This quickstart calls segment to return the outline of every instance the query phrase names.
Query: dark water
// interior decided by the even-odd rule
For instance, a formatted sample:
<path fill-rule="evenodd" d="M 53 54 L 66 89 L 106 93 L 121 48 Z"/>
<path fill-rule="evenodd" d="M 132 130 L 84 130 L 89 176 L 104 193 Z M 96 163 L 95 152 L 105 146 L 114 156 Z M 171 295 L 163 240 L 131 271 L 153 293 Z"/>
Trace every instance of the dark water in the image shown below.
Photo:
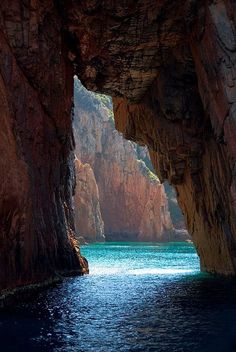
<path fill-rule="evenodd" d="M 21 305 L 0 315 L 0 351 L 69 351 L 92 351 L 96 352 L 117 351 L 200 352 L 236 352 L 236 284 L 234 280 L 213 277 L 199 273 L 198 259 L 192 245 L 187 243 L 167 244 L 155 244 L 112 243 L 108 244 L 98 244 L 82 247 L 82 253 L 89 259 L 91 275 L 69 279 L 61 284 L 42 293 L 33 302 Z"/>

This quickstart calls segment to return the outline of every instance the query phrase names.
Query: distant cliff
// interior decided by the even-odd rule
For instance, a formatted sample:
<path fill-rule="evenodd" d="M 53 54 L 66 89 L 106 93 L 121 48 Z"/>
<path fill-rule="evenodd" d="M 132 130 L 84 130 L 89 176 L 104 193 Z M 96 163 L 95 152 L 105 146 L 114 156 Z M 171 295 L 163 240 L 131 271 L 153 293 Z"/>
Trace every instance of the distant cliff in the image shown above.
<path fill-rule="evenodd" d="M 78 159 L 75 160 L 76 182 L 76 188 L 74 200 L 75 204 L 75 220 L 78 240 L 79 239 L 82 243 L 84 238 L 88 241 L 104 241 L 105 238 L 104 233 L 104 223 L 102 219 L 99 201 L 99 194 L 98 189 L 95 178 L 94 173 L 90 165 L 81 163 Z"/>
<path fill-rule="evenodd" d="M 140 240 L 144 241 L 167 240 L 174 240 L 176 236 L 170 215 L 167 196 L 164 187 L 148 166 L 149 157 L 146 149 L 124 139 L 122 135 L 115 130 L 113 118 L 111 98 L 89 92 L 76 79 L 75 84 L 75 111 L 74 126 L 76 146 L 76 154 L 82 163 L 86 163 L 88 169 L 90 165 L 94 173 L 99 193 L 95 198 L 91 193 L 90 184 L 95 182 L 87 179 L 88 185 L 88 195 L 81 191 L 81 179 L 77 177 L 77 194 L 79 195 L 75 201 L 77 232 L 88 240 L 101 240 L 101 226 L 97 227 L 97 222 L 92 219 L 100 219 L 100 210 L 98 206 L 98 198 L 100 203 L 102 217 L 104 224 L 106 239 L 111 240 Z M 94 198 L 95 206 L 91 206 L 90 196 Z M 83 211 L 79 210 L 83 201 Z M 85 203 L 87 206 L 87 215 L 86 213 Z M 91 213 L 92 208 L 95 213 Z M 94 176 L 90 174 L 91 179 Z M 90 227 L 90 233 L 87 232 Z"/>

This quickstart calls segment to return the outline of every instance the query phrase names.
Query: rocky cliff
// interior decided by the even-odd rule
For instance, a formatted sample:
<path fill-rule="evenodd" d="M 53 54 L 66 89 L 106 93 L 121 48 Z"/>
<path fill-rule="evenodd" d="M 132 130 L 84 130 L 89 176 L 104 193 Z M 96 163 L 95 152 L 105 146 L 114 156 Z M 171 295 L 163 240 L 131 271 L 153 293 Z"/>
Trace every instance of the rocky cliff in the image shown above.
<path fill-rule="evenodd" d="M 85 268 L 81 257 L 77 255 L 73 243 L 73 220 L 71 202 L 74 180 L 71 154 L 73 147 L 70 112 L 73 93 L 73 74 L 78 74 L 83 84 L 92 90 L 107 93 L 115 97 L 114 102 L 116 126 L 128 138 L 148 146 L 157 172 L 161 180 L 168 179 L 176 188 L 178 199 L 201 260 L 201 269 L 225 274 L 236 274 L 236 179 L 235 175 L 236 155 L 235 141 L 236 99 L 236 34 L 236 2 L 231 0 L 183 0 L 177 1 L 161 0 L 123 1 L 97 0 L 76 1 L 28 0 L 2 0 L 0 4 L 0 69 L 1 111 L 0 210 L 1 214 L 0 231 L 1 257 L 0 289 L 40 281 L 53 276 L 58 271 L 72 271 L 83 272 Z"/>
<path fill-rule="evenodd" d="M 68 51 L 61 31 L 62 19 L 52 1 L 3 1 L 0 5 L 0 105 L 1 119 L 0 144 L 0 290 L 36 283 L 55 278 L 59 274 L 86 273 L 86 263 L 80 255 L 74 236 L 74 228 L 71 198 L 74 189 L 73 144 L 71 121 L 71 110 L 73 90 L 73 69 L 67 57 Z"/>
<path fill-rule="evenodd" d="M 187 231 L 183 214 L 178 204 L 175 188 L 168 183 L 169 182 L 164 182 L 164 186 L 166 195 L 168 200 L 168 206 L 171 218 L 176 234 L 176 239 L 181 240 L 190 239 L 190 237 Z M 150 159 L 149 153 L 147 148 L 146 147 L 142 147 L 137 144 L 136 145 L 137 153 L 138 159 L 139 159 L 143 160 L 148 168 L 154 173 L 155 173 L 155 171 Z"/>
<path fill-rule="evenodd" d="M 93 170 L 89 164 L 83 164 L 80 160 L 76 159 L 75 161 L 76 179 L 76 187 L 74 199 L 75 225 L 77 237 L 82 244 L 84 240 L 90 242 L 105 241 L 104 228 L 104 223 L 101 214 L 99 199 L 99 194 L 97 185 Z"/>
<path fill-rule="evenodd" d="M 74 132 L 76 145 L 76 153 L 79 159 L 84 163 L 89 163 L 94 172 L 99 191 L 101 211 L 104 222 L 106 239 L 109 240 L 141 240 L 145 241 L 166 240 L 172 240 L 176 238 L 169 212 L 167 199 L 164 188 L 158 179 L 151 171 L 141 159 L 142 148 L 139 148 L 140 161 L 138 158 L 137 147 L 135 144 L 124 139 L 122 135 L 115 130 L 113 118 L 111 98 L 105 96 L 92 93 L 88 91 L 82 86 L 78 80 L 75 80 Z M 90 222 L 91 214 L 84 217 L 84 226 L 86 227 L 86 218 Z M 80 204 L 75 201 L 75 210 L 80 211 Z M 80 226 L 80 234 L 84 232 L 84 228 Z M 80 181 L 77 186 L 79 187 L 78 194 L 80 193 Z M 147 157 L 143 150 L 143 158 Z"/>

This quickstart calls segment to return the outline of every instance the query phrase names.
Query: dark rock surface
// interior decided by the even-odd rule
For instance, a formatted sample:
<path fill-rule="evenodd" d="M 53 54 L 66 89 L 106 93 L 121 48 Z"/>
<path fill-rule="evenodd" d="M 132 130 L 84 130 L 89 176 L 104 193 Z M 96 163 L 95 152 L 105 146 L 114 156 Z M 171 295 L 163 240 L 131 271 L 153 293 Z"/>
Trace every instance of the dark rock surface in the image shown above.
<path fill-rule="evenodd" d="M 67 58 L 67 53 L 61 32 L 62 20 L 51 1 L 1 1 L 0 8 L 0 103 L 1 121 L 0 144 L 0 290 L 44 281 L 59 274 L 82 273 L 86 271 L 86 263 L 80 255 L 74 237 L 74 228 L 71 199 L 74 187 L 73 144 L 70 112 L 73 92 L 73 70 Z"/>

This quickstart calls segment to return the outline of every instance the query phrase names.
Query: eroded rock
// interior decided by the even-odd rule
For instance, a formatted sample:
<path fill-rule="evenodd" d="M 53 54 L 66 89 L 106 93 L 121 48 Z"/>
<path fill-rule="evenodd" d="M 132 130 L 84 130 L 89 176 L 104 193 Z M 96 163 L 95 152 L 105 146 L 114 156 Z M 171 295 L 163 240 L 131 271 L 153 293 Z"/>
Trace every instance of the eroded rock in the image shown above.
<path fill-rule="evenodd" d="M 46 281 L 58 275 L 81 274 L 87 271 L 87 265 L 81 256 L 74 237 L 74 228 L 71 198 L 74 188 L 73 143 L 70 112 L 72 103 L 73 87 L 73 69 L 67 58 L 67 52 L 61 31 L 62 19 L 52 1 L 1 1 L 0 8 L 0 117 L 1 121 L 0 142 L 0 281 L 0 290 Z"/>

